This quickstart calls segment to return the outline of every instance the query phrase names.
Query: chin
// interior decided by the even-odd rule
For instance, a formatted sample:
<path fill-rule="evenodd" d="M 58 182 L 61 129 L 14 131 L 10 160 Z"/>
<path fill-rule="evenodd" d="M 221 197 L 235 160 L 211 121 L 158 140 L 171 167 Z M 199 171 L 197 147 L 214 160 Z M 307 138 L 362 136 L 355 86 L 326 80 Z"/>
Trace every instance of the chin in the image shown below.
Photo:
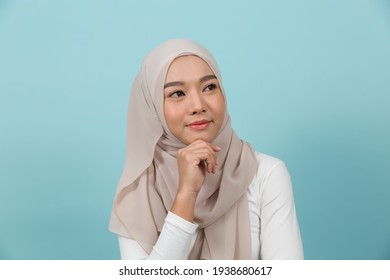
<path fill-rule="evenodd" d="M 185 139 L 182 142 L 186 144 L 187 145 L 189 145 L 198 140 L 202 140 L 209 143 L 213 143 L 211 142 L 215 139 L 212 137 L 206 137 L 208 136 L 204 137 L 200 136 L 201 137 L 193 137 Z"/>

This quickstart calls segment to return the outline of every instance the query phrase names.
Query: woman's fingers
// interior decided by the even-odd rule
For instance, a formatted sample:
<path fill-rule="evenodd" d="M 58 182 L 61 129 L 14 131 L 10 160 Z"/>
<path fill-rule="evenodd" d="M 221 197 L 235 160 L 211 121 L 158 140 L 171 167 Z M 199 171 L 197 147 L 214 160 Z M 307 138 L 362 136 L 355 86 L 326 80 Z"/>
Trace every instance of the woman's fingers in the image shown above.
<path fill-rule="evenodd" d="M 212 173 L 214 172 L 215 166 L 217 163 L 217 158 L 214 152 L 208 148 L 204 147 L 200 147 L 200 148 L 188 150 L 182 150 L 178 153 L 178 157 L 179 163 L 188 164 L 196 166 L 201 167 L 201 164 L 204 163 L 206 167 L 207 172 Z"/>
<path fill-rule="evenodd" d="M 215 154 L 221 150 L 221 148 L 213 144 L 200 140 L 198 140 L 191 144 L 191 145 L 187 146 L 188 151 L 190 151 L 194 152 L 194 155 L 197 155 L 199 159 L 204 161 L 208 168 L 209 169 L 207 169 L 209 173 L 214 173 L 215 171 L 215 167 L 218 163 L 217 158 L 217 154 Z"/>
<path fill-rule="evenodd" d="M 184 148 L 179 150 L 177 156 L 179 171 L 179 184 L 183 187 L 188 190 L 193 190 L 197 192 L 199 191 L 202 185 L 204 180 L 205 172 L 210 173 L 215 173 L 217 162 L 217 152 L 220 151 L 220 148 L 210 143 L 200 140 L 198 140 L 188 146 Z"/>
<path fill-rule="evenodd" d="M 197 147 L 192 147 L 194 148 L 190 150 L 192 155 L 198 160 L 197 164 L 198 164 L 202 161 L 206 164 L 208 173 L 215 173 L 215 167 L 217 164 L 217 155 L 215 149 L 212 147 L 208 145 L 202 146 L 204 145 Z"/>

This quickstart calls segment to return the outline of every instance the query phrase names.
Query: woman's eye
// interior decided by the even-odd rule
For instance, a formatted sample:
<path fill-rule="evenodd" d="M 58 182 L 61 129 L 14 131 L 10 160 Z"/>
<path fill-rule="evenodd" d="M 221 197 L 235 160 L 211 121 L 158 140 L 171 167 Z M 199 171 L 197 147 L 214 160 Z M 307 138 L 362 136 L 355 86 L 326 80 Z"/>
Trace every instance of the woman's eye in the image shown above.
<path fill-rule="evenodd" d="M 204 88 L 204 91 L 211 91 L 215 89 L 216 89 L 217 85 L 216 87 L 216 84 L 211 84 L 207 86 Z"/>
<path fill-rule="evenodd" d="M 177 91 L 172 93 L 168 96 L 171 97 L 176 98 L 180 97 L 185 96 L 184 92 L 180 91 Z"/>

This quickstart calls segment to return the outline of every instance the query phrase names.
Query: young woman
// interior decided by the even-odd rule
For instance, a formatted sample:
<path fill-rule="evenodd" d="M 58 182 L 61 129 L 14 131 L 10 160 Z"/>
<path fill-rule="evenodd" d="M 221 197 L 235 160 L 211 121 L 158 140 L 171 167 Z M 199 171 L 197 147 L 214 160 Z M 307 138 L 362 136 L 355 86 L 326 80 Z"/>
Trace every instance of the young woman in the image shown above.
<path fill-rule="evenodd" d="M 164 43 L 152 51 L 145 59 L 131 91 L 128 114 L 126 159 L 124 169 L 117 190 L 110 222 L 110 230 L 118 235 L 122 259 L 303 259 L 303 252 L 289 174 L 283 162 L 276 158 L 255 152 L 249 143 L 240 140 L 232 129 L 226 105 L 226 99 L 217 65 L 211 54 L 203 47 L 189 40 L 174 39 Z"/>

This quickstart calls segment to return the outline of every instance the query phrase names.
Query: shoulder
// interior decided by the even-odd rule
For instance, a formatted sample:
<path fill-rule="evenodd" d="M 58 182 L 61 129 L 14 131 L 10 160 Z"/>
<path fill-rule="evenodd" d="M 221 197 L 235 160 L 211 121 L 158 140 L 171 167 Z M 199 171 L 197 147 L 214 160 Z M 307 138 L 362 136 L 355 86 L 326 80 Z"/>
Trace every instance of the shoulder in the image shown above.
<path fill-rule="evenodd" d="M 283 164 L 283 162 L 281 159 L 262 153 L 256 151 L 255 153 L 256 155 L 257 161 L 258 159 L 259 164 L 263 165 L 263 167 L 274 167 L 274 166 L 279 164 Z"/>
<path fill-rule="evenodd" d="M 287 169 L 284 162 L 280 159 L 269 155 L 258 152 L 256 152 L 256 157 L 259 164 L 257 172 L 254 178 L 255 181 L 256 179 L 259 183 L 264 182 L 277 171 L 287 173 L 288 175 Z"/>
<path fill-rule="evenodd" d="M 285 192 L 289 193 L 291 188 L 291 180 L 290 175 L 288 171 L 284 162 L 280 159 L 260 152 L 256 152 L 256 157 L 259 164 L 258 169 L 251 183 L 248 188 L 248 195 L 254 196 L 258 198 L 263 196 L 264 192 L 267 192 L 267 194 Z"/>

